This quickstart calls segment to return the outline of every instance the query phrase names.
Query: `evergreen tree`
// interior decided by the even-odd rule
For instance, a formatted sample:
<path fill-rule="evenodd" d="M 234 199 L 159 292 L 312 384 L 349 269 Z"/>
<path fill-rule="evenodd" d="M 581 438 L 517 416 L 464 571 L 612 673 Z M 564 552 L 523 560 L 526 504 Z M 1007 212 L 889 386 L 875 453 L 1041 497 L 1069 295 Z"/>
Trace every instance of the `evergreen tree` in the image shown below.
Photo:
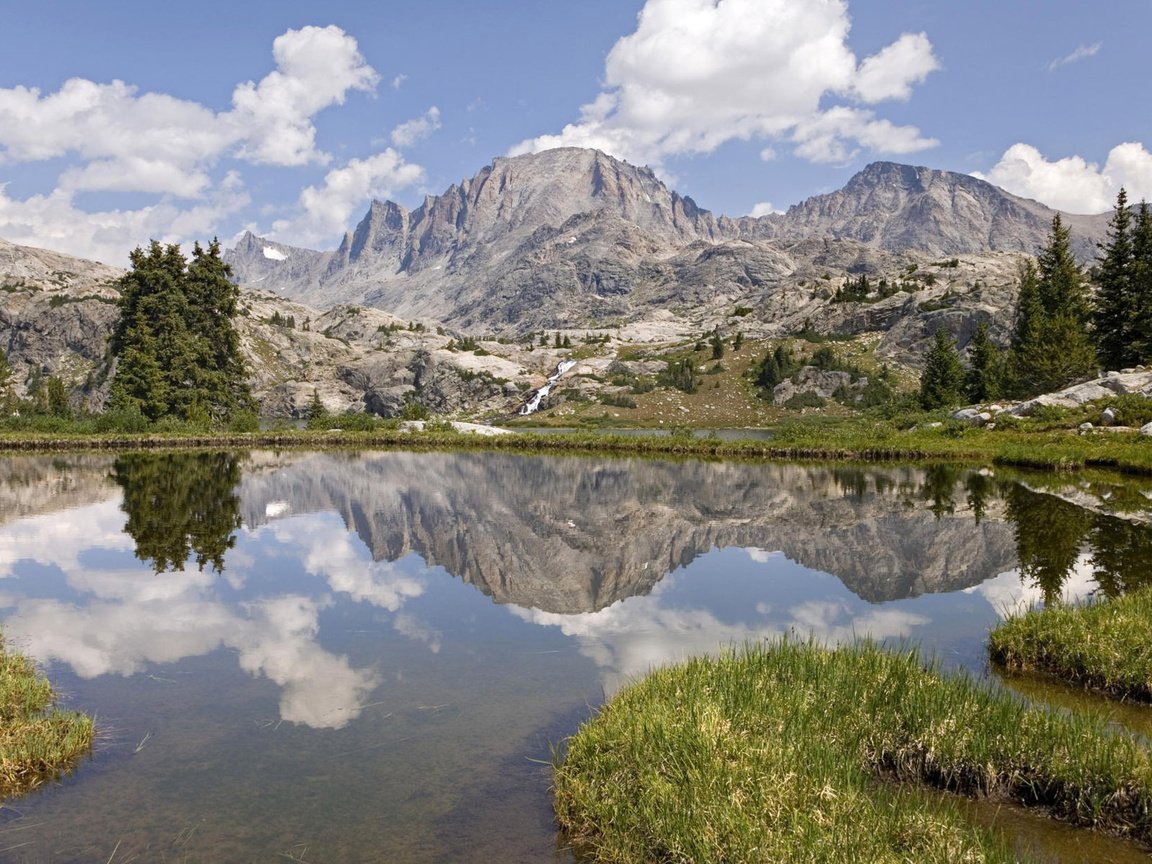
<path fill-rule="evenodd" d="M 711 348 L 711 356 L 713 360 L 719 360 L 723 358 L 725 352 L 725 348 L 723 340 L 719 334 L 718 330 L 714 330 L 711 335 L 709 341 Z"/>
<path fill-rule="evenodd" d="M 1118 194 L 1114 213 L 1110 226 L 1107 244 L 1100 244 L 1101 252 L 1096 278 L 1097 291 L 1094 299 L 1093 318 L 1096 336 L 1096 349 L 1100 364 L 1106 369 L 1117 370 L 1138 363 L 1133 330 L 1135 320 L 1132 285 L 1133 267 L 1133 243 L 1131 219 L 1126 192 L 1122 187 Z"/>
<path fill-rule="evenodd" d="M 44 383 L 44 405 L 45 413 L 59 417 L 70 417 L 72 413 L 66 386 L 60 376 L 49 376 Z"/>
<path fill-rule="evenodd" d="M 919 399 L 921 405 L 926 411 L 960 404 L 964 379 L 964 371 L 957 353 L 955 344 L 944 328 L 940 327 L 936 330 L 933 343 L 926 356 L 925 367 L 921 377 Z"/>
<path fill-rule="evenodd" d="M 1063 223 L 1060 215 L 1056 214 L 1053 219 L 1048 244 L 1041 252 L 1037 260 L 1041 303 L 1047 315 L 1052 316 L 1063 314 L 1085 324 L 1089 321 L 1091 312 L 1085 274 L 1071 252 L 1070 231 Z"/>
<path fill-rule="evenodd" d="M 321 400 L 315 388 L 311 400 L 305 414 L 308 429 L 322 429 L 327 428 L 330 423 L 331 416 L 328 410 Z"/>
<path fill-rule="evenodd" d="M 1130 281 L 1130 292 L 1132 315 L 1131 335 L 1132 341 L 1132 356 L 1137 363 L 1146 363 L 1152 360 L 1152 211 L 1146 201 L 1142 201 L 1139 206 L 1132 234 L 1132 269 Z"/>
<path fill-rule="evenodd" d="M 229 281 L 230 271 L 221 258 L 219 244 L 214 240 L 206 252 L 197 244 L 189 267 L 178 245 L 163 246 L 154 240 L 146 251 L 138 248 L 131 253 L 131 270 L 120 279 L 120 318 L 109 340 L 117 365 L 109 396 L 110 408 L 137 411 L 148 419 L 206 417 L 219 421 L 252 407 L 233 319 L 237 310 L 238 289 Z"/>
<path fill-rule="evenodd" d="M 987 321 L 980 320 L 969 347 L 969 368 L 965 376 L 964 391 L 969 402 L 977 403 L 998 398 L 1000 394 L 1000 368 L 1001 362 L 998 349 L 988 336 Z"/>
<path fill-rule="evenodd" d="M 1096 370 L 1095 350 L 1088 331 L 1090 310 L 1084 274 L 1071 253 L 1069 232 L 1058 215 L 1054 217 L 1048 245 L 1041 253 L 1035 265 L 1028 261 L 1021 273 L 1019 294 L 1010 353 L 1010 376 L 1013 395 L 1026 396 L 1058 389 L 1091 376 Z"/>
<path fill-rule="evenodd" d="M 13 374 L 10 364 L 4 351 L 0 349 L 0 414 L 7 415 L 13 410 L 16 401 L 12 386 Z"/>
<path fill-rule="evenodd" d="M 240 350 L 239 334 L 233 323 L 238 311 L 239 288 L 232 280 L 231 267 L 222 260 L 219 241 L 214 239 L 205 250 L 196 242 L 186 275 L 185 286 L 190 312 L 190 328 L 195 339 L 198 357 L 197 399 L 213 419 L 226 419 L 241 411 L 253 410 L 254 406 L 246 380 L 246 369 Z"/>

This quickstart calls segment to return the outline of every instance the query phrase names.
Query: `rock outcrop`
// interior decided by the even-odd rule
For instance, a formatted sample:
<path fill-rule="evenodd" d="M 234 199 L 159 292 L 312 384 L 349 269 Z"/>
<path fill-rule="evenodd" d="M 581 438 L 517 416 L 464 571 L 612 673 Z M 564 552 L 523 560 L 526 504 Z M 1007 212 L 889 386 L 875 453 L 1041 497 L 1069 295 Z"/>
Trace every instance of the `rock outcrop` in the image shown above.
<path fill-rule="evenodd" d="M 338 303 L 362 303 L 405 316 L 427 316 L 464 329 L 520 335 L 546 328 L 594 326 L 642 317 L 658 308 L 712 309 L 736 302 L 771 311 L 805 312 L 797 291 L 822 272 L 837 275 L 902 268 L 892 258 L 918 252 L 922 257 L 1036 252 L 1044 243 L 1055 211 L 967 175 L 888 163 L 873 163 L 853 178 L 842 190 L 797 204 L 786 213 L 756 218 L 719 218 L 668 188 L 648 169 L 633 166 L 593 150 L 565 148 L 499 160 L 412 211 L 392 202 L 376 202 L 335 251 L 322 254 L 275 245 L 249 235 L 228 255 L 240 278 L 321 308 Z M 1106 229 L 1107 217 L 1066 216 L 1078 252 L 1088 260 Z"/>

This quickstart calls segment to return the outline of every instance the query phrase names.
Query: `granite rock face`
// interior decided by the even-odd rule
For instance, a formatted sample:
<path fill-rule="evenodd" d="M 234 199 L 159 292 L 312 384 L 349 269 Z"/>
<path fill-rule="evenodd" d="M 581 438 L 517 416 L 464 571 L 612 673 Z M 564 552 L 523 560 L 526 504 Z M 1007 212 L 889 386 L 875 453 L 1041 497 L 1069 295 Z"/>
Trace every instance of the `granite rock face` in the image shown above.
<path fill-rule="evenodd" d="M 40 249 L 20 246 L 0 240 L 0 345 L 13 370 L 12 383 L 16 394 L 23 396 L 39 379 L 55 375 L 69 383 L 84 382 L 87 387 L 72 394 L 77 406 L 102 404 L 106 387 L 108 357 L 106 340 L 118 317 L 116 304 L 119 294 L 113 284 L 122 272 L 115 268 Z"/>
<path fill-rule="evenodd" d="M 842 190 L 797 204 L 786 213 L 756 218 L 717 217 L 666 187 L 648 168 L 638 168 L 594 150 L 565 148 L 500 159 L 412 211 L 392 202 L 374 202 L 363 219 L 331 253 L 294 250 L 247 235 L 228 255 L 240 278 L 321 308 L 340 303 L 362 303 L 405 316 L 426 316 L 464 329 L 523 334 L 542 328 L 594 326 L 670 307 L 712 308 L 734 302 L 799 314 L 805 305 L 787 292 L 821 273 L 881 273 L 909 251 L 931 256 L 1033 253 L 1044 245 L 1055 211 L 966 175 L 890 163 L 874 163 L 855 176 Z M 1065 216 L 1081 258 L 1091 259 L 1106 229 L 1107 217 Z"/>

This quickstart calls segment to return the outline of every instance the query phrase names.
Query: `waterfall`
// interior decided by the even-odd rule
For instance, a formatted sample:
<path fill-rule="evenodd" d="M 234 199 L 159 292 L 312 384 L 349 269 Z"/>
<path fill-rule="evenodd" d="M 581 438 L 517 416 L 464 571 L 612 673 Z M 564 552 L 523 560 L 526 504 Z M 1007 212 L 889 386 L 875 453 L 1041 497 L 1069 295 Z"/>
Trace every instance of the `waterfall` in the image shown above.
<path fill-rule="evenodd" d="M 562 375 L 576 365 L 576 360 L 566 360 L 559 363 L 555 373 L 548 378 L 547 383 L 536 392 L 519 410 L 519 415 L 529 415 L 538 410 L 541 403 L 547 396 L 553 386 Z"/>

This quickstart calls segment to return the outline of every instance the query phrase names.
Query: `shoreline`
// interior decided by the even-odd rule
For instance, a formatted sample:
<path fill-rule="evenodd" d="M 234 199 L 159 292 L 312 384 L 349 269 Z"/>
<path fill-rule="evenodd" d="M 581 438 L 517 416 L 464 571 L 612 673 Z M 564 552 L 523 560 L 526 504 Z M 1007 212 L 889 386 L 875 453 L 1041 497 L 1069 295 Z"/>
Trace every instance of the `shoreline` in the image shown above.
<path fill-rule="evenodd" d="M 438 430 L 408 431 L 392 428 L 376 430 L 300 430 L 234 433 L 0 433 L 0 453 L 268 448 L 277 449 L 384 448 L 619 455 L 793 461 L 919 462 L 945 460 L 1067 472 L 1097 467 L 1134 475 L 1152 475 L 1152 446 L 1137 435 L 1084 436 L 1062 431 L 992 431 L 950 427 L 900 430 L 887 423 L 842 421 L 833 423 L 785 424 L 771 429 L 773 438 L 723 440 L 713 437 L 695 437 L 690 427 L 663 435 L 617 434 L 605 429 L 539 433 L 508 430 L 509 434 L 483 435 Z"/>

